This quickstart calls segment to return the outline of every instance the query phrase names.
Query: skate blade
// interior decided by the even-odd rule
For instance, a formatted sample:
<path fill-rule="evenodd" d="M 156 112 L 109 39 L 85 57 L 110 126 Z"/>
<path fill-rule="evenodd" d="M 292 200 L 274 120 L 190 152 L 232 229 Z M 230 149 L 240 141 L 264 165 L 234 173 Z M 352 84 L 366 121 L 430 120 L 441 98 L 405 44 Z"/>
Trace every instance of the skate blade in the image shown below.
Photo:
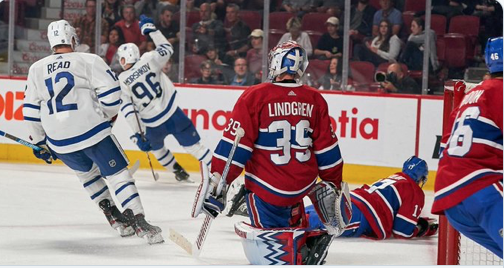
<path fill-rule="evenodd" d="M 121 237 L 129 237 L 135 234 L 135 230 L 130 226 L 129 226 L 125 228 L 124 227 L 120 227 L 116 229 L 119 233 Z"/>
<path fill-rule="evenodd" d="M 195 183 L 195 181 L 190 178 L 189 178 L 185 180 L 179 180 L 181 181 L 177 180 L 177 181 L 183 183 Z"/>

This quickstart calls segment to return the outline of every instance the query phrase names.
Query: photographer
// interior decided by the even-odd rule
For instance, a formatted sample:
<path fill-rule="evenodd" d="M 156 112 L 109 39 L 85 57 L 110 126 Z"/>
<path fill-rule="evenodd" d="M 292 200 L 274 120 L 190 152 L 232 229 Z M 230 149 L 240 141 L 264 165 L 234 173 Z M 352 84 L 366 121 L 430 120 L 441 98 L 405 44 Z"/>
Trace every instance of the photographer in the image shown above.
<path fill-rule="evenodd" d="M 405 74 L 401 65 L 397 63 L 393 63 L 387 67 L 387 74 L 381 73 L 381 72 L 376 74 L 375 78 L 377 82 L 380 82 L 381 86 L 389 93 L 415 94 L 422 94 L 421 88 L 415 81 L 415 80 Z"/>

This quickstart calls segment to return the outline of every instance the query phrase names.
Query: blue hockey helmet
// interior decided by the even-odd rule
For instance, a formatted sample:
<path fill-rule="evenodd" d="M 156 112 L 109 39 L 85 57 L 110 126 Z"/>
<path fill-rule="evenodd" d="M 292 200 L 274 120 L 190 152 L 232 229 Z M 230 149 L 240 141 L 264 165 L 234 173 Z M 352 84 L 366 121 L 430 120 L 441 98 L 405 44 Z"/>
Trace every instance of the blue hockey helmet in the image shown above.
<path fill-rule="evenodd" d="M 411 178 L 418 184 L 422 187 L 426 183 L 428 174 L 428 167 L 426 161 L 415 156 L 413 156 L 404 162 L 402 172 L 409 176 Z"/>
<path fill-rule="evenodd" d="M 490 38 L 488 39 L 485 51 L 485 61 L 490 73 L 504 72 L 503 71 L 503 37 L 497 37 L 495 38 Z"/>
<path fill-rule="evenodd" d="M 291 40 L 280 44 L 275 47 L 270 51 L 269 56 L 269 77 L 272 81 L 276 77 L 284 73 L 291 74 L 298 78 L 302 77 L 308 65 L 307 55 L 304 49 L 296 42 Z"/>

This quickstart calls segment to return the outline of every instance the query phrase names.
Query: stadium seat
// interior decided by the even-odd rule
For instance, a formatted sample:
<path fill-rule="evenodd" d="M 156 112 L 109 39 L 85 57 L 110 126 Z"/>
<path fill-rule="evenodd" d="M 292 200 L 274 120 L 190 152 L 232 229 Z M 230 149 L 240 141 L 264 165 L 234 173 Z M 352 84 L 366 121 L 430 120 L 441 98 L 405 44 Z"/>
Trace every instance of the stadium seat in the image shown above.
<path fill-rule="evenodd" d="M 441 66 L 444 64 L 445 60 L 445 46 L 446 48 L 444 37 L 442 36 L 440 36 L 436 41 L 437 54 L 438 60 Z"/>
<path fill-rule="evenodd" d="M 455 33 L 449 33 L 444 35 L 445 48 L 449 48 L 450 49 L 445 49 L 444 53 L 445 61 L 445 65 L 449 68 L 462 68 L 467 66 L 466 57 L 460 55 L 466 55 L 467 53 L 466 39 L 464 35 Z"/>
<path fill-rule="evenodd" d="M 263 29 L 261 28 L 262 22 L 262 16 L 260 12 L 249 10 L 240 10 L 239 13 L 240 18 L 244 21 L 243 22 L 249 26 L 251 31 L 255 29 Z"/>
<path fill-rule="evenodd" d="M 186 81 L 190 81 L 191 79 L 196 78 L 201 76 L 200 67 L 201 63 L 206 60 L 206 57 L 201 55 L 194 54 L 185 56 L 184 61 L 184 76 Z"/>
<path fill-rule="evenodd" d="M 411 33 L 411 28 L 410 30 L 412 20 L 413 20 L 415 12 L 411 11 L 407 11 L 402 13 L 403 25 L 401 29 L 401 34 L 400 32 L 401 37 L 407 38 Z"/>
<path fill-rule="evenodd" d="M 186 12 L 186 27 L 192 27 L 193 24 L 200 21 L 200 16 L 199 11 L 188 11 L 190 12 Z M 176 12 L 173 16 L 173 20 L 176 21 L 180 23 L 180 16 L 181 16 L 180 12 Z"/>
<path fill-rule="evenodd" d="M 374 82 L 374 78 L 375 68 L 373 64 L 369 62 L 361 61 L 350 61 L 349 64 L 351 75 L 355 85 L 368 85 Z"/>
<path fill-rule="evenodd" d="M 432 14 L 431 17 L 431 29 L 435 31 L 437 36 L 441 36 L 445 34 L 446 32 L 447 20 L 445 16 L 437 14 Z M 425 17 L 422 18 L 425 19 Z"/>
<path fill-rule="evenodd" d="M 269 26 L 270 30 L 273 29 L 279 30 L 286 31 L 286 24 L 289 19 L 295 15 L 293 13 L 285 12 L 273 12 L 269 14 Z"/>
<path fill-rule="evenodd" d="M 479 34 L 480 25 L 480 21 L 479 17 L 475 16 L 471 16 L 461 15 L 460 16 L 456 16 L 452 17 L 449 24 L 449 28 L 448 33 L 457 33 L 466 35 L 472 37 L 477 37 Z"/>
<path fill-rule="evenodd" d="M 315 49 L 318 43 L 318 42 L 322 35 L 322 33 L 320 32 L 308 30 L 304 31 L 309 35 L 310 39 L 313 49 Z"/>
<path fill-rule="evenodd" d="M 269 32 L 268 44 L 268 48 L 271 49 L 276 46 L 281 38 L 285 32 L 285 30 L 270 29 Z"/>
<path fill-rule="evenodd" d="M 325 23 L 330 16 L 331 18 L 331 15 L 326 13 L 308 13 L 303 16 L 302 21 L 302 29 L 306 31 L 308 30 L 323 33 L 327 32 L 327 27 Z"/>
<path fill-rule="evenodd" d="M 411 11 L 415 12 L 420 11 L 425 11 L 426 5 L 426 1 L 424 0 L 405 0 L 404 9 L 403 11 Z"/>
<path fill-rule="evenodd" d="M 306 71 L 306 73 L 310 73 L 312 81 L 316 81 L 326 73 L 328 69 L 329 63 L 330 65 L 330 60 L 326 60 L 312 59 L 310 61 Z"/>

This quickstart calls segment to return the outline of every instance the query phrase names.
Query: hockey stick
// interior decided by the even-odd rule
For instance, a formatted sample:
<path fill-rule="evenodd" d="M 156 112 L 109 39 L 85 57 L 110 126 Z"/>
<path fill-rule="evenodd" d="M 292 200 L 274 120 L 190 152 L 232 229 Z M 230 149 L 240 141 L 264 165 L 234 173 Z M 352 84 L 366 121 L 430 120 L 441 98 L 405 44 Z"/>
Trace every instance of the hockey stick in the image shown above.
<path fill-rule="evenodd" d="M 200 254 L 205 241 L 209 230 L 214 218 L 209 215 L 206 215 L 195 242 L 191 244 L 187 239 L 179 233 L 172 229 L 170 229 L 170 239 L 182 248 L 187 252 L 194 257 L 198 257 Z M 238 146 L 240 139 L 244 136 L 245 132 L 241 127 L 236 130 L 236 134 L 234 142 L 224 168 L 221 178 L 217 187 L 217 192 L 221 191 L 225 187 L 227 175 L 229 171 L 236 149 Z"/>
<path fill-rule="evenodd" d="M 141 138 L 145 141 L 146 139 L 143 131 L 141 126 L 137 111 L 132 97 L 130 97 L 132 104 L 133 109 L 135 116 L 140 132 Z M 152 163 L 150 157 L 149 152 L 146 152 L 147 157 L 150 167 L 153 177 L 155 181 L 158 181 L 159 177 L 159 175 L 155 172 L 154 171 Z"/>
<path fill-rule="evenodd" d="M 44 148 L 40 147 L 22 139 L 12 135 L 4 132 L 0 130 L 0 136 L 3 136 L 16 142 L 26 146 L 37 151 L 46 151 Z"/>

